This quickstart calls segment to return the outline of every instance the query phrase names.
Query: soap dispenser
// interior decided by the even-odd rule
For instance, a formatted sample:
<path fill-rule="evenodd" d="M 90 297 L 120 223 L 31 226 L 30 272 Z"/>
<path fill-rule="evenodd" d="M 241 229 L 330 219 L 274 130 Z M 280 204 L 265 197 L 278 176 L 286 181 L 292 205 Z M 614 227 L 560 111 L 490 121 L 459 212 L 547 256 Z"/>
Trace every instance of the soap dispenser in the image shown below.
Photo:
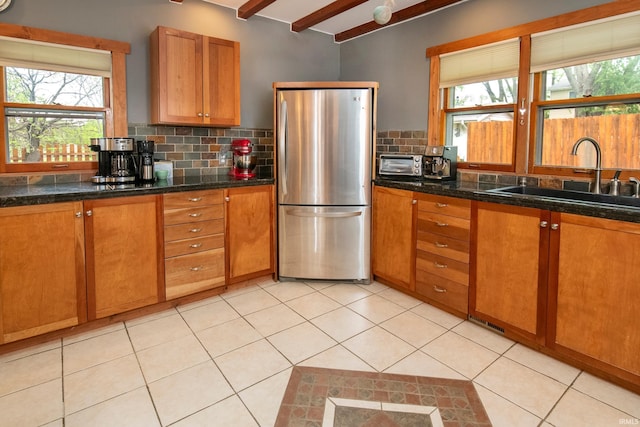
<path fill-rule="evenodd" d="M 609 194 L 611 195 L 618 196 L 619 194 L 621 182 L 619 179 L 620 173 L 621 175 L 621 170 L 617 170 L 614 175 L 613 179 L 610 181 L 610 185 Z"/>

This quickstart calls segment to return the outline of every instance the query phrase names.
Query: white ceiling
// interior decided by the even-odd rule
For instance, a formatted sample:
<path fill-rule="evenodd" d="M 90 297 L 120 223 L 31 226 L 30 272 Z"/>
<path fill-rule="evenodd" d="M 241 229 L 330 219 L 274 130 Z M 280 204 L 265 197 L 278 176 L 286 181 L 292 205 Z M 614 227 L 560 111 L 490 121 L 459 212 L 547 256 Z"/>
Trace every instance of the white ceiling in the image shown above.
<path fill-rule="evenodd" d="M 290 24 L 333 2 L 335 0 L 278 0 L 256 13 L 256 15 Z M 310 27 L 313 30 L 333 35 L 358 26 L 373 20 L 373 8 L 384 4 L 386 0 L 370 0 L 341 14 Z M 233 9 L 237 11 L 247 0 L 204 0 L 204 1 Z M 392 11 L 394 12 L 422 2 L 424 0 L 393 0 Z"/>

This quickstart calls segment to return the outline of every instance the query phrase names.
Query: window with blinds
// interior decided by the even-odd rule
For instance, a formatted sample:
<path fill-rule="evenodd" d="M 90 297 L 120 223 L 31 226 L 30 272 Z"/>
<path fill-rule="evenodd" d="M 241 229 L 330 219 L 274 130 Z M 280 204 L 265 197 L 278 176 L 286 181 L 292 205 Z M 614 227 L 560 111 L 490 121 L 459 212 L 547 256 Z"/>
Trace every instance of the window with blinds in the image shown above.
<path fill-rule="evenodd" d="M 602 167 L 606 169 L 635 170 L 640 169 L 640 150 L 638 146 L 637 136 L 640 132 L 640 12 L 584 23 L 579 25 L 531 35 L 531 72 L 539 83 L 539 92 L 533 94 L 536 122 L 535 154 L 533 168 L 541 171 L 547 168 L 568 168 L 579 171 L 595 168 L 595 148 L 581 147 L 577 156 L 571 155 L 571 147 L 579 138 L 587 136 L 596 140 L 602 151 Z"/>
<path fill-rule="evenodd" d="M 474 164 L 513 165 L 513 129 L 514 105 L 518 90 L 519 38 L 443 55 L 440 58 L 440 87 L 444 94 L 445 134 L 446 145 L 458 146 L 459 161 Z"/>
<path fill-rule="evenodd" d="M 126 130 L 126 74 L 124 57 L 130 50 L 129 43 L 0 23 L 0 119 L 4 125 L 3 143 L 4 149 L 0 151 L 0 172 L 36 172 L 95 169 L 96 154 L 89 149 L 90 138 L 112 136 L 117 131 Z"/>
<path fill-rule="evenodd" d="M 70 163 L 96 162 L 96 154 L 89 149 L 90 138 L 105 136 L 105 120 L 107 109 L 105 103 L 105 82 L 111 75 L 111 53 L 107 52 L 4 37 L 0 39 L 0 64 L 3 70 L 4 85 L 3 108 L 6 136 L 6 165 L 47 164 L 62 169 Z"/>
<path fill-rule="evenodd" d="M 612 2 L 467 39 L 428 48 L 427 55 L 431 60 L 432 77 L 430 84 L 429 142 L 458 146 L 460 167 L 526 173 L 582 177 L 595 166 L 594 151 L 586 145 L 579 150 L 578 156 L 571 156 L 572 143 L 587 135 L 600 143 L 605 177 L 613 175 L 613 171 L 621 168 L 623 178 L 640 172 L 640 145 L 637 137 L 640 133 L 640 12 L 636 2 Z"/>

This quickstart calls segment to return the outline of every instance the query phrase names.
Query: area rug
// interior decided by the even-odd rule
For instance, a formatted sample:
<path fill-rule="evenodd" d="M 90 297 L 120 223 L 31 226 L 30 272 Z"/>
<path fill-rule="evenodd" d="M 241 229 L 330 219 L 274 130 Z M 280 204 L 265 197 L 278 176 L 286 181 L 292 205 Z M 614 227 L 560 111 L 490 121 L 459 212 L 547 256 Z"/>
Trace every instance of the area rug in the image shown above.
<path fill-rule="evenodd" d="M 276 427 L 418 427 L 452 427 L 456 426 L 477 427 L 489 427 L 491 423 L 471 381 L 379 373 L 294 366 L 275 424 Z"/>

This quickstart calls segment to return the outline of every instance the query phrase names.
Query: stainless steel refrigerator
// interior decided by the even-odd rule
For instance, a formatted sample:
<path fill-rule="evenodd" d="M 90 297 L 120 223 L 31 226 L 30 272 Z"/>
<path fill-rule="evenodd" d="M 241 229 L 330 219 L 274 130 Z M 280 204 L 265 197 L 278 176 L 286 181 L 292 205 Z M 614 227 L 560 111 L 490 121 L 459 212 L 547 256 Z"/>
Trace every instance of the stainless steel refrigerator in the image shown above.
<path fill-rule="evenodd" d="M 374 157 L 376 97 L 377 83 L 355 83 L 348 87 L 342 82 L 331 88 L 331 83 L 311 84 L 274 83 L 276 126 L 276 167 L 278 214 L 278 275 L 280 279 L 347 281 L 370 283 L 370 267 L 371 195 L 372 161 Z"/>

